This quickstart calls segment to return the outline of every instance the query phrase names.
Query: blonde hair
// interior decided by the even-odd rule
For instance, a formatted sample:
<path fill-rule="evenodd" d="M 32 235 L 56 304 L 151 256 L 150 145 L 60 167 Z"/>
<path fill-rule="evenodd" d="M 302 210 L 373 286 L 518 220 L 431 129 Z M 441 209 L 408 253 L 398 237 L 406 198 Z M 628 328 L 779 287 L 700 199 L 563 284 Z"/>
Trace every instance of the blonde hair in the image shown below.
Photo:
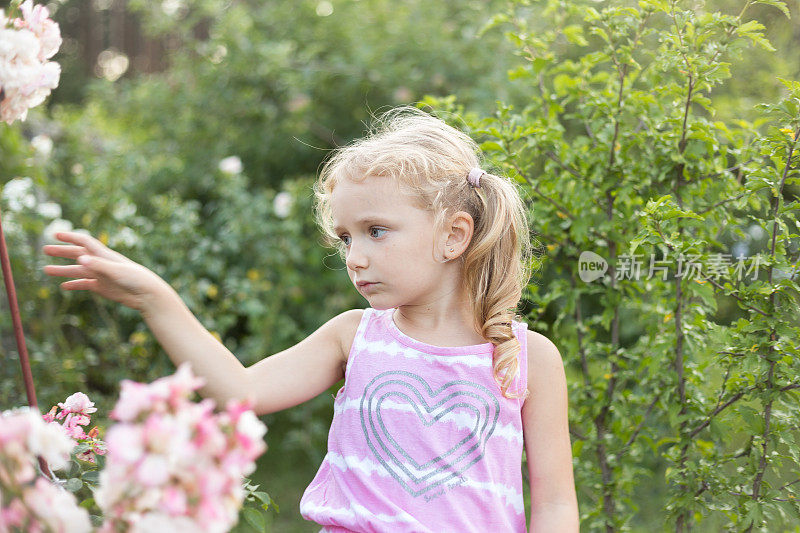
<path fill-rule="evenodd" d="M 325 244 L 337 248 L 343 257 L 343 246 L 333 227 L 329 196 L 340 179 L 348 179 L 356 182 L 371 176 L 390 177 L 422 208 L 435 214 L 435 231 L 440 231 L 447 216 L 459 211 L 469 212 L 475 222 L 471 243 L 462 255 L 462 270 L 476 328 L 484 338 L 495 345 L 493 360 L 494 376 L 504 396 L 511 398 L 527 398 L 530 392 L 508 396 L 507 391 L 519 371 L 518 355 L 522 348 L 512 331 L 512 319 L 522 320 L 515 311 L 531 275 L 532 250 L 525 205 L 515 185 L 510 179 L 492 174 L 482 175 L 479 188 L 473 188 L 466 179 L 471 168 L 482 166 L 482 154 L 477 144 L 467 135 L 439 119 L 413 107 L 403 106 L 389 111 L 376 118 L 367 136 L 335 150 L 325 163 L 314 186 L 316 220 L 323 232 Z"/>

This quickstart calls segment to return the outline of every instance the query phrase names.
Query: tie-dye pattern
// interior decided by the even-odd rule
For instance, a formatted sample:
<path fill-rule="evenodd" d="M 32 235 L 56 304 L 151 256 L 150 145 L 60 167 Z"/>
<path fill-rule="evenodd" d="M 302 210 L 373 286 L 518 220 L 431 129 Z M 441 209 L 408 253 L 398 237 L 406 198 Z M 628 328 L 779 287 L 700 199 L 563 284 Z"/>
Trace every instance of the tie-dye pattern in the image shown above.
<path fill-rule="evenodd" d="M 425 344 L 402 333 L 391 318 L 396 309 L 378 310 L 366 308 L 357 330 L 345 370 L 345 383 L 334 399 L 334 417 L 329 433 L 327 455 L 299 503 L 302 517 L 321 525 L 326 532 L 521 532 L 526 531 L 521 468 L 523 441 L 521 414 L 522 399 L 503 397 L 492 373 L 492 343 L 469 346 L 441 347 Z M 527 386 L 527 356 L 520 358 L 520 373 L 509 390 L 517 393 Z M 521 354 L 527 354 L 526 323 L 513 321 L 513 329 L 522 346 Z"/>

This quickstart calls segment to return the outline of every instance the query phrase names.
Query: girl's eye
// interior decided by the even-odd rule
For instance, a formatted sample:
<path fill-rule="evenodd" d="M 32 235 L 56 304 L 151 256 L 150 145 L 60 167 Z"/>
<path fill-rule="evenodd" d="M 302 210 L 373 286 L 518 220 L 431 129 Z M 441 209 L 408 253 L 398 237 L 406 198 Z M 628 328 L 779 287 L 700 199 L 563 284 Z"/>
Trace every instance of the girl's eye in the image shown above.
<path fill-rule="evenodd" d="M 385 232 L 389 230 L 377 227 L 371 227 L 370 229 L 370 233 L 373 237 L 377 238 L 381 236 L 374 233 L 375 231 L 380 232 Z M 349 246 L 350 242 L 346 239 L 349 239 L 351 237 L 348 235 L 342 235 L 338 237 L 343 243 L 345 246 Z"/>

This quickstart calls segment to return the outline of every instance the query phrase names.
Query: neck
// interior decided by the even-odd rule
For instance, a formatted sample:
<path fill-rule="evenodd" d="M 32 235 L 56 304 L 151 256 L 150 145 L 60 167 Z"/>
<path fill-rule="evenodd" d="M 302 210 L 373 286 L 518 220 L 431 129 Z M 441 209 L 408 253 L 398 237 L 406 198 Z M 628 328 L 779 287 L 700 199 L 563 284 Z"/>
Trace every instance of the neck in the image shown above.
<path fill-rule="evenodd" d="M 431 300 L 417 304 L 399 306 L 393 316 L 396 325 L 408 333 L 433 338 L 461 338 L 472 344 L 478 344 L 486 342 L 475 328 L 473 315 L 469 300 L 463 289 L 459 291 L 454 289 L 449 292 L 439 293 Z"/>

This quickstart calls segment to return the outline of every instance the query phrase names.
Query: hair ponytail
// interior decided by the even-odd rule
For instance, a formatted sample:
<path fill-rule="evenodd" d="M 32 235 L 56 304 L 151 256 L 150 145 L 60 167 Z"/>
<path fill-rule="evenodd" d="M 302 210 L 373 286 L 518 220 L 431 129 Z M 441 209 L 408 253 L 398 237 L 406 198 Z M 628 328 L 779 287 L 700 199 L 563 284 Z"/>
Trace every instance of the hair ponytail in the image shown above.
<path fill-rule="evenodd" d="M 473 193 L 479 200 L 478 214 L 471 243 L 463 255 L 464 277 L 477 326 L 482 336 L 495 345 L 493 368 L 503 395 L 510 398 L 527 398 L 529 390 L 511 396 L 506 392 L 519 372 L 519 362 L 517 356 L 522 348 L 512 329 L 512 319 L 519 318 L 515 311 L 531 275 L 531 244 L 527 223 L 526 208 L 512 182 L 506 178 L 486 173 L 481 178 L 479 188 L 475 188 Z"/>

